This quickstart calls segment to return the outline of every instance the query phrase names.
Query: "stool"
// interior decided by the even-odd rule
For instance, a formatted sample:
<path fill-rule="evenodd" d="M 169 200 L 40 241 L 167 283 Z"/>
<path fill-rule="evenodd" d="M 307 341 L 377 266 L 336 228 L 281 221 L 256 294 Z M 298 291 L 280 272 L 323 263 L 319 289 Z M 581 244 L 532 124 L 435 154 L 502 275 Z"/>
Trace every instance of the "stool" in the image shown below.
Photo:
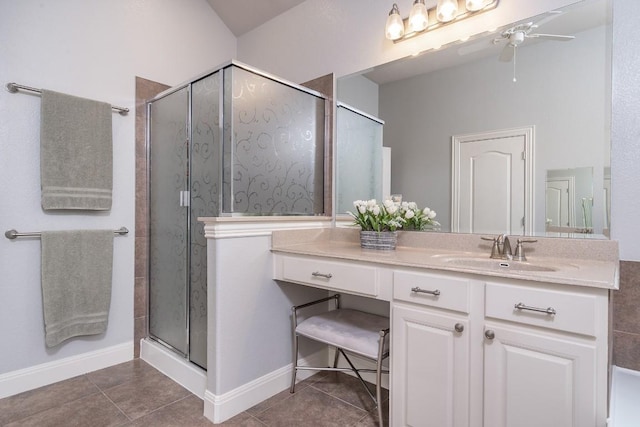
<path fill-rule="evenodd" d="M 358 378 L 377 407 L 380 427 L 383 425 L 381 397 L 381 375 L 389 370 L 382 370 L 382 363 L 389 355 L 389 318 L 352 309 L 341 309 L 339 305 L 340 295 L 336 294 L 330 297 L 324 298 L 304 304 L 292 307 L 293 345 L 293 363 L 292 380 L 290 392 L 294 394 L 297 370 L 340 371 L 352 371 Z M 300 336 L 335 347 L 336 350 L 333 367 L 311 367 L 298 365 L 298 340 Z M 335 310 L 312 316 L 304 320 L 298 324 L 298 311 L 305 308 L 331 300 L 335 302 Z M 346 352 L 374 361 L 377 369 L 357 369 L 347 355 Z M 375 398 L 359 372 L 376 372 L 376 395 Z M 350 367 L 346 368 L 337 368 L 339 354 L 342 354 Z"/>

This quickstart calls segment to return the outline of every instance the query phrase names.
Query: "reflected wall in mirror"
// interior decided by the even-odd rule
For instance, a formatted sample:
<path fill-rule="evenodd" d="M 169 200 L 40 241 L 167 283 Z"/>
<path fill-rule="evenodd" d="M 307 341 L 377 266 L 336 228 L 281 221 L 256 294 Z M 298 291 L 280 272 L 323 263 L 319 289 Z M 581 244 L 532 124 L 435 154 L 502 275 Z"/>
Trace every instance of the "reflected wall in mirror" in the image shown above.
<path fill-rule="evenodd" d="M 545 235 L 547 230 L 546 199 L 546 171 L 588 168 L 592 171 L 593 205 L 591 212 L 592 233 L 575 234 L 571 237 L 602 237 L 608 232 L 607 176 L 610 160 L 610 137 L 611 69 L 610 0 L 585 0 L 563 9 L 561 13 L 549 13 L 513 24 L 539 23 L 535 32 L 571 36 L 576 38 L 527 38 L 514 49 L 499 35 L 509 27 L 473 40 L 390 63 L 338 80 L 338 99 L 384 119 L 384 145 L 392 148 L 391 165 L 391 191 L 436 210 L 444 231 L 451 231 L 451 214 L 452 136 L 474 134 L 523 127 L 533 127 L 535 143 L 531 173 L 533 192 L 532 227 L 526 234 Z M 362 87 L 376 86 L 378 98 L 377 112 L 360 105 L 353 87 Z M 361 91 L 364 101 L 372 96 Z"/>

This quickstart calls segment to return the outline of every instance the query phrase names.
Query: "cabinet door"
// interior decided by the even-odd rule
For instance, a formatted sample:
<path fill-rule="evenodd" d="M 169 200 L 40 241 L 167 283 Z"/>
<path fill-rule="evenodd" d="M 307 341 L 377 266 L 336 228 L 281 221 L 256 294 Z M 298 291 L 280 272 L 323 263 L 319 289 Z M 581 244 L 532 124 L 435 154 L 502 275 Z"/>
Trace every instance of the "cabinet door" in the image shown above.
<path fill-rule="evenodd" d="M 579 427 L 596 426 L 596 348 L 585 341 L 579 342 L 568 337 L 543 335 L 532 330 L 509 328 L 487 323 L 485 331 L 484 378 L 484 425 L 494 427 Z"/>
<path fill-rule="evenodd" d="M 395 304 L 393 308 L 392 339 L 392 426 L 405 426 L 461 427 L 469 424 L 469 344 L 468 321 L 466 317 L 447 314 L 427 309 L 417 309 Z"/>

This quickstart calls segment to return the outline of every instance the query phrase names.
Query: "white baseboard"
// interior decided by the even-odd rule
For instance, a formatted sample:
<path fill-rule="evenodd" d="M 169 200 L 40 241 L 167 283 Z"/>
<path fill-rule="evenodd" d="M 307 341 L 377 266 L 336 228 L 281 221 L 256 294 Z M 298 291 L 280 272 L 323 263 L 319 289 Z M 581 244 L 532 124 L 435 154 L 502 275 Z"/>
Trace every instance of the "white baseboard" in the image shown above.
<path fill-rule="evenodd" d="M 203 400 L 206 387 L 207 373 L 190 362 L 174 353 L 160 344 L 148 339 L 142 339 L 140 357 L 143 360 Z"/>
<path fill-rule="evenodd" d="M 221 395 L 215 395 L 211 390 L 206 390 L 204 396 L 204 416 L 214 423 L 221 423 L 246 410 L 280 392 L 289 388 L 291 383 L 291 375 L 292 365 L 290 364 Z M 327 365 L 327 350 L 322 350 L 300 360 L 301 363 L 318 366 Z M 317 372 L 311 371 L 299 371 L 297 377 L 298 382 L 304 380 Z"/>
<path fill-rule="evenodd" d="M 134 352 L 133 341 L 94 351 L 81 354 L 19 370 L 10 372 L 0 375 L 0 399 L 20 393 L 74 377 L 80 375 L 132 360 Z"/>

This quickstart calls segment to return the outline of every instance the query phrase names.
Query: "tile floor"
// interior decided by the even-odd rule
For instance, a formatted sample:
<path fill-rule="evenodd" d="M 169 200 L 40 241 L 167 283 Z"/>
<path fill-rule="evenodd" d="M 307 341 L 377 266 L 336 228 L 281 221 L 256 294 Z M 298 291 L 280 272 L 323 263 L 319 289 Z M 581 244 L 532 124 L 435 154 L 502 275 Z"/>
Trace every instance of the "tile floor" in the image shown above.
<path fill-rule="evenodd" d="M 140 359 L 131 361 L 0 400 L 0 427 L 30 426 L 39 427 L 67 427 L 148 426 L 159 427 L 170 426 L 189 427 L 214 426 L 202 415 L 204 402 Z M 355 378 L 344 374 L 321 372 L 298 384 L 295 394 L 291 394 L 286 390 L 221 424 L 225 426 L 250 427 L 279 426 L 377 426 L 377 414 L 370 399 Z M 388 397 L 385 392 L 384 409 L 388 414 Z"/>

